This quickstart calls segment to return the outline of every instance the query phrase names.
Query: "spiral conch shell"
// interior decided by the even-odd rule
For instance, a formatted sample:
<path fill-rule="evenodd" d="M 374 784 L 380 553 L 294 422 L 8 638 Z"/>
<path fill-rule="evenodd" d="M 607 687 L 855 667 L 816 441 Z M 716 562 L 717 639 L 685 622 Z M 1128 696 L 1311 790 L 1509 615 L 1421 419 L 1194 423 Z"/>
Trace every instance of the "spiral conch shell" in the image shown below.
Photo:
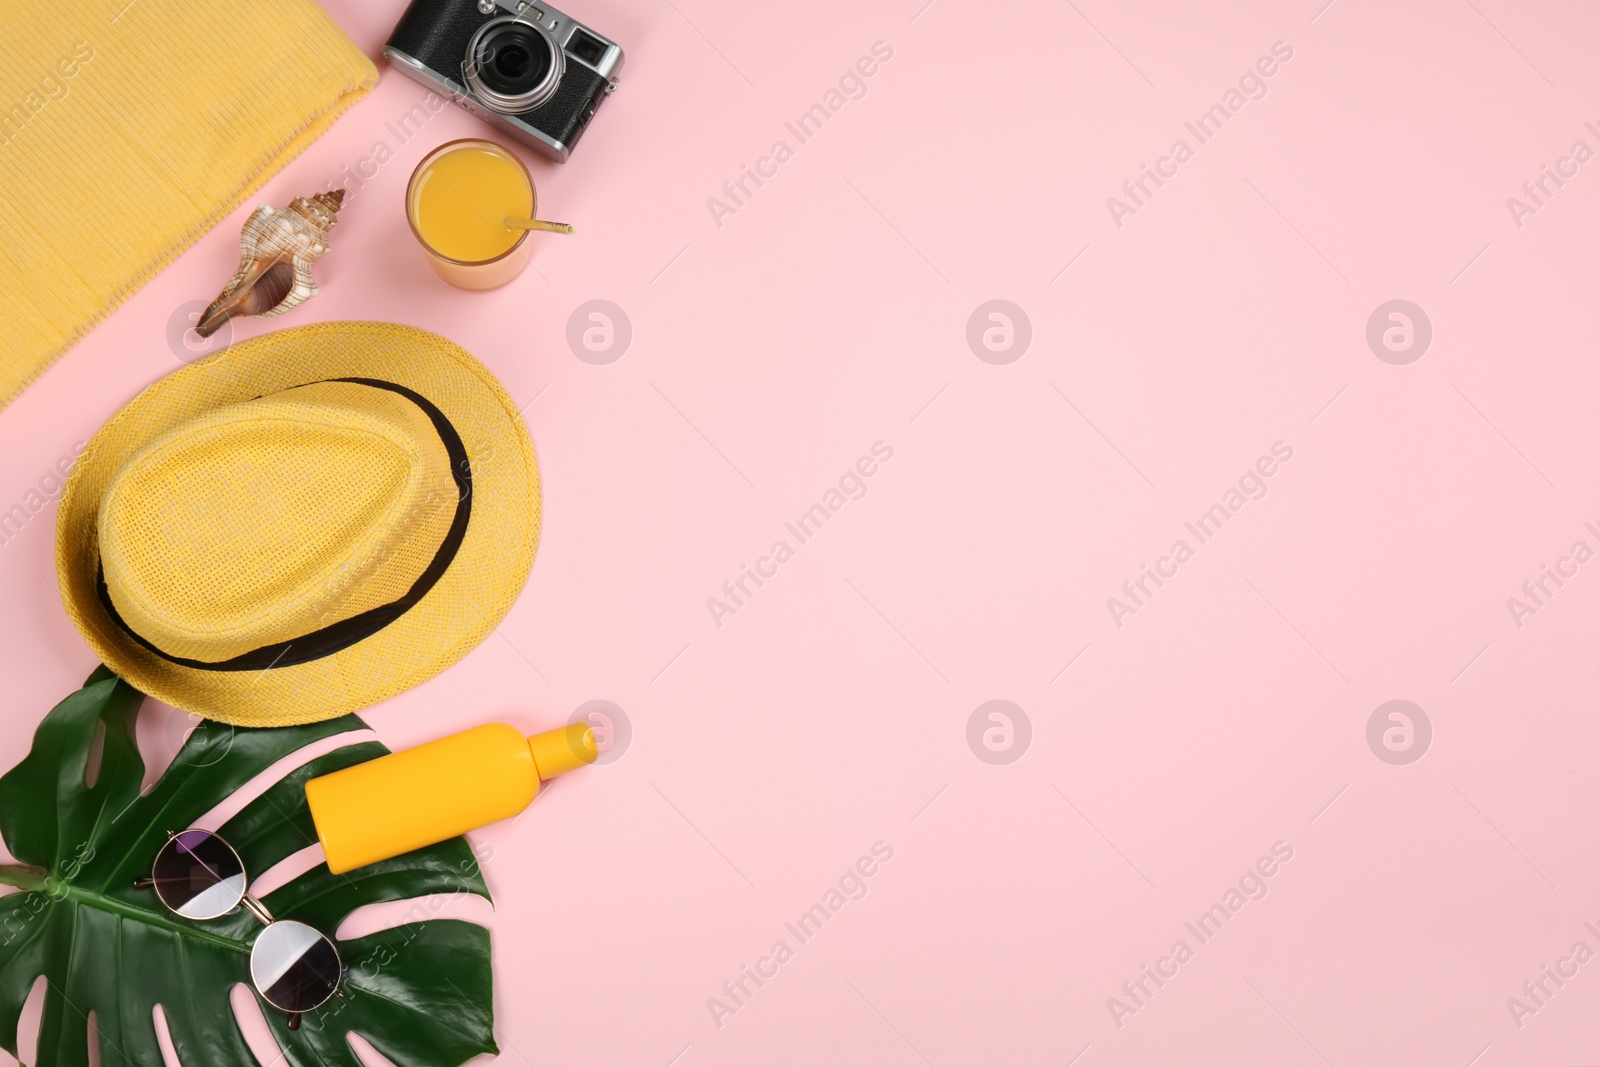
<path fill-rule="evenodd" d="M 241 261 L 239 269 L 214 302 L 205 311 L 195 328 L 199 336 L 208 337 L 230 318 L 243 315 L 272 316 L 292 309 L 317 293 L 311 265 L 328 250 L 328 233 L 334 224 L 344 196 L 343 188 L 308 198 L 296 197 L 285 210 L 261 204 L 251 215 L 241 231 Z"/>

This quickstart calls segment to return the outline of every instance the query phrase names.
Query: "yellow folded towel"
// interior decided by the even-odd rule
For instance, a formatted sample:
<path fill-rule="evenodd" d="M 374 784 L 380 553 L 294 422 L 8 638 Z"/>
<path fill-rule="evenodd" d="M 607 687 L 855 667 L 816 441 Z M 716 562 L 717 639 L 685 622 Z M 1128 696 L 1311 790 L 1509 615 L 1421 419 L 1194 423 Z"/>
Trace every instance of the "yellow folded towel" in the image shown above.
<path fill-rule="evenodd" d="M 0 406 L 4 405 L 106 314 L 248 197 L 377 82 L 377 69 L 312 0 L 82 0 L 66 4 L 24 0 L 0 0 L 0 295 Z"/>

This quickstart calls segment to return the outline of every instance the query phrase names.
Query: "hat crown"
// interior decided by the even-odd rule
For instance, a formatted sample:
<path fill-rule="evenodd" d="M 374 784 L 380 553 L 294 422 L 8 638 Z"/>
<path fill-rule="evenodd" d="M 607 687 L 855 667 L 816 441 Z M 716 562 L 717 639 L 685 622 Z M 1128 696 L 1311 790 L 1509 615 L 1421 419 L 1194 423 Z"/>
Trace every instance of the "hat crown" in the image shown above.
<path fill-rule="evenodd" d="M 61 496 L 55 534 L 56 574 L 65 611 L 85 641 L 106 666 L 153 699 L 208 718 L 248 728 L 330 720 L 368 707 L 437 675 L 493 635 L 522 590 L 537 548 L 541 514 L 537 458 L 518 406 L 482 362 L 438 334 L 388 323 L 332 322 L 289 328 L 239 342 L 156 380 L 108 420 L 83 447 Z M 318 544 L 294 566 L 245 570 L 281 526 L 289 545 Z M 300 488 L 287 472 L 309 470 L 330 474 L 332 502 L 314 496 L 309 504 L 264 504 L 274 487 L 285 502 Z M 181 517 L 169 535 L 160 521 L 126 524 L 156 497 Z M 378 475 L 388 461 L 418 473 L 396 492 Z M 362 432 L 398 450 L 375 446 L 377 473 L 351 444 Z M 243 522 L 260 528 L 200 538 L 194 530 Z M 215 433 L 214 456 L 187 438 L 202 431 Z M 304 576 L 321 561 L 332 588 Z M 284 442 L 278 462 L 259 458 L 275 440 Z M 328 454 L 330 441 L 353 458 L 339 463 Z M 288 610 L 304 601 L 319 605 L 290 619 Z M 154 550 L 181 530 L 189 541 Z M 150 610 L 138 621 L 121 614 L 141 605 Z M 159 438 L 168 446 L 167 463 L 157 455 Z M 386 601 L 354 615 L 361 603 Z M 255 431 L 230 424 L 260 421 Z"/>
<path fill-rule="evenodd" d="M 447 535 L 459 497 L 445 446 L 427 413 L 400 393 L 355 382 L 331 381 L 302 386 L 253 400 L 213 409 L 160 435 L 131 456 L 113 476 L 99 508 L 98 533 L 106 593 L 126 626 L 168 656 L 219 663 L 263 647 L 298 638 L 403 597 L 427 567 Z"/>

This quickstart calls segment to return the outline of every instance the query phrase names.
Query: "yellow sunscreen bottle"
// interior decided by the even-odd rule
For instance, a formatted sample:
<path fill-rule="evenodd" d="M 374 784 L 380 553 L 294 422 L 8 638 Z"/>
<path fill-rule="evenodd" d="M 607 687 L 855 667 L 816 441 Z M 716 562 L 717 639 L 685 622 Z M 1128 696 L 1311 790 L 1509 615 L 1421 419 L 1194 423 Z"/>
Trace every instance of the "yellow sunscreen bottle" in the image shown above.
<path fill-rule="evenodd" d="M 338 874 L 430 845 L 518 814 L 536 797 L 542 782 L 594 761 L 599 753 L 590 726 L 579 723 L 528 737 L 507 724 L 488 724 L 313 779 L 305 787 L 311 814 L 331 872 Z"/>

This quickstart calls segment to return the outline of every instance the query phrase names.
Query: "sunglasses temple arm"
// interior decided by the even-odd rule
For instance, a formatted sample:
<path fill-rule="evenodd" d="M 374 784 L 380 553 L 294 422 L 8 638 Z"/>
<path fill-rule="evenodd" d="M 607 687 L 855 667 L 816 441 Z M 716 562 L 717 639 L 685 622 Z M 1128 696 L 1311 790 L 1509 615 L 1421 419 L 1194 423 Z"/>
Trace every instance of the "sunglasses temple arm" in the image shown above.
<path fill-rule="evenodd" d="M 133 879 L 133 888 L 138 889 L 148 889 L 155 885 L 155 879 L 151 876 L 142 876 Z"/>

